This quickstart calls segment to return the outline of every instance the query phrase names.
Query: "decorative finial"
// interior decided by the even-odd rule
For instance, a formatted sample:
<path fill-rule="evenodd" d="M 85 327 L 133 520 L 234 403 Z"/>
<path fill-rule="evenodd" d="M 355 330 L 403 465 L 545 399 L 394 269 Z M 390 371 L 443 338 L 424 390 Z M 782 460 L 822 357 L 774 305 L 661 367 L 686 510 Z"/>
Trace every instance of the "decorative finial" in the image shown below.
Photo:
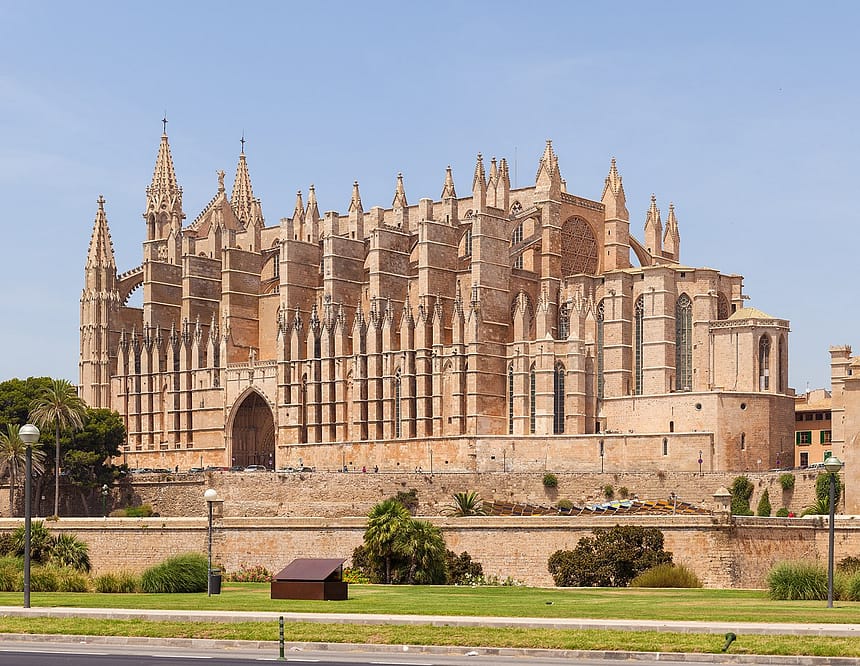
<path fill-rule="evenodd" d="M 103 195 L 100 194 L 97 200 L 97 203 L 100 211 L 104 210 L 105 199 L 104 199 Z"/>
<path fill-rule="evenodd" d="M 240 141 L 241 147 L 241 153 L 239 154 L 244 154 L 244 150 L 245 140 L 244 135 L 244 131 L 243 129 Z"/>
<path fill-rule="evenodd" d="M 218 183 L 218 192 L 225 192 L 225 185 L 224 183 L 225 173 L 222 169 L 217 171 Z"/>
<path fill-rule="evenodd" d="M 162 119 L 163 127 L 163 134 L 166 135 L 166 129 L 168 121 L 166 114 L 166 110 L 165 109 L 164 115 Z"/>

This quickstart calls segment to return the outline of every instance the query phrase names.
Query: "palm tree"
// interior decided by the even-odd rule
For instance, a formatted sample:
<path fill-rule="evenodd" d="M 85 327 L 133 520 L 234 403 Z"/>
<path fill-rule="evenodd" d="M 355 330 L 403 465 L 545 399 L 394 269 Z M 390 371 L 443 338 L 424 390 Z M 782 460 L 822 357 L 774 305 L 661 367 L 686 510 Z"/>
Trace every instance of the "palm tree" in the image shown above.
<path fill-rule="evenodd" d="M 379 503 L 373 507 L 368 515 L 368 522 L 364 537 L 364 544 L 372 556 L 383 558 L 385 562 L 385 583 L 391 583 L 391 558 L 396 553 L 395 542 L 398 532 L 402 530 L 406 524 L 412 520 L 409 512 L 403 504 L 395 499 L 390 498 Z"/>
<path fill-rule="evenodd" d="M 26 472 L 26 446 L 19 436 L 19 426 L 15 424 L 7 424 L 7 433 L 0 432 L 0 468 L 4 473 L 8 472 L 10 478 L 9 485 L 9 515 L 14 515 L 14 495 L 18 479 Z M 32 448 L 32 471 L 37 474 L 41 474 L 44 470 L 45 453 L 37 442 Z"/>
<path fill-rule="evenodd" d="M 78 395 L 75 388 L 69 381 L 62 379 L 54 379 L 49 386 L 42 390 L 31 406 L 31 417 L 39 426 L 46 428 L 53 425 L 55 433 L 55 489 L 54 516 L 59 516 L 60 441 L 60 435 L 62 431 L 69 430 L 75 431 L 83 428 L 83 422 L 86 409 L 86 405 Z"/>
<path fill-rule="evenodd" d="M 483 501 L 476 491 L 470 492 L 459 492 L 454 494 L 452 504 L 448 506 L 445 512 L 446 514 L 459 517 L 468 516 L 478 516 L 487 515 L 487 511 L 483 507 Z"/>
<path fill-rule="evenodd" d="M 409 559 L 409 565 L 406 583 L 411 584 L 440 584 L 445 582 L 446 576 L 446 546 L 440 529 L 427 521 L 411 519 L 398 533 L 395 539 L 396 551 Z"/>

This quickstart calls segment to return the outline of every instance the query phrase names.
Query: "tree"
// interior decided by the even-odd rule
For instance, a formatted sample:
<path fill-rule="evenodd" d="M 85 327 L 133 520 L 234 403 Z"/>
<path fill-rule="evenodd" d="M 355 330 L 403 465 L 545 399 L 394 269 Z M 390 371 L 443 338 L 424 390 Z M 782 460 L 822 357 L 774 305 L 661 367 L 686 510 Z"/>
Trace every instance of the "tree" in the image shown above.
<path fill-rule="evenodd" d="M 759 501 L 757 507 L 756 515 L 762 517 L 769 517 L 772 512 L 772 506 L 769 499 L 769 493 L 767 489 L 765 489 L 761 496 Z"/>
<path fill-rule="evenodd" d="M 18 425 L 6 423 L 6 433 L 0 432 L 0 468 L 9 475 L 9 516 L 14 515 L 14 502 L 15 490 L 18 480 L 26 474 L 26 446 L 20 438 Z M 38 475 L 44 471 L 45 452 L 41 448 L 40 442 L 32 445 L 32 472 Z"/>
<path fill-rule="evenodd" d="M 747 516 L 752 515 L 749 502 L 754 490 L 754 485 L 747 476 L 743 475 L 734 479 L 730 489 L 731 497 L 731 515 Z"/>
<path fill-rule="evenodd" d="M 367 528 L 364 535 L 364 542 L 371 556 L 382 558 L 385 562 L 385 583 L 391 583 L 391 561 L 397 550 L 395 544 L 398 533 L 411 518 L 409 512 L 403 504 L 393 499 L 387 499 L 374 506 L 369 513 Z"/>
<path fill-rule="evenodd" d="M 483 501 L 476 491 L 470 492 L 459 492 L 454 494 L 452 504 L 447 507 L 446 512 L 449 515 L 461 517 L 468 516 L 478 516 L 487 515 L 486 511 L 483 507 Z"/>
<path fill-rule="evenodd" d="M 0 429 L 8 424 L 21 425 L 25 424 L 29 417 L 32 403 L 44 389 L 50 386 L 52 380 L 48 377 L 30 378 L 23 380 L 15 378 L 0 383 Z"/>
<path fill-rule="evenodd" d="M 443 584 L 446 580 L 446 549 L 444 539 L 439 528 L 424 520 L 409 519 L 395 536 L 395 550 L 408 561 L 405 582 L 409 584 Z"/>
<path fill-rule="evenodd" d="M 672 563 L 672 553 L 664 550 L 662 532 L 655 528 L 645 528 L 638 526 L 616 526 L 610 529 L 595 529 L 593 537 L 582 537 L 573 551 L 560 550 L 553 553 L 548 560 L 548 569 L 557 586 L 627 586 L 636 575 L 659 564 Z"/>
<path fill-rule="evenodd" d="M 80 489 L 82 504 L 87 507 L 86 496 L 104 485 L 112 485 L 121 474 L 121 466 L 111 465 L 111 459 L 121 455 L 121 447 L 126 438 L 126 431 L 122 418 L 117 412 L 106 409 L 93 409 L 87 408 L 83 428 L 79 433 L 68 433 L 61 438 L 61 448 L 63 452 L 63 470 L 67 481 Z"/>
<path fill-rule="evenodd" d="M 53 427 L 55 436 L 55 484 L 54 515 L 59 516 L 60 441 L 61 431 L 70 430 L 77 431 L 83 427 L 83 422 L 86 406 L 82 399 L 78 396 L 75 388 L 68 380 L 60 379 L 54 379 L 49 386 L 43 389 L 32 405 L 30 416 L 39 426 L 44 428 Z"/>

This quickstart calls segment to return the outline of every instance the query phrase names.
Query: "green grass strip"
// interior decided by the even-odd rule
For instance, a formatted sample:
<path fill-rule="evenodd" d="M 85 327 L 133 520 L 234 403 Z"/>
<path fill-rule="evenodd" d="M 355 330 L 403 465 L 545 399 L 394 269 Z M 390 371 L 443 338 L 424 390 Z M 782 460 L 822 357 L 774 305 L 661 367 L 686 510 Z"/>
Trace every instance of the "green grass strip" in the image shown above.
<path fill-rule="evenodd" d="M 429 645 L 475 647 L 535 648 L 573 650 L 719 653 L 724 640 L 721 634 L 689 634 L 685 633 L 466 627 L 325 624 L 311 623 L 285 623 L 285 635 L 287 642 L 308 642 Z M 109 620 L 0 617 L 0 633 L 147 637 L 269 641 L 278 641 L 278 623 L 237 623 L 161 622 L 130 620 Z M 860 638 L 788 636 L 740 635 L 729 651 L 735 654 L 798 655 L 833 657 L 860 657 Z"/>

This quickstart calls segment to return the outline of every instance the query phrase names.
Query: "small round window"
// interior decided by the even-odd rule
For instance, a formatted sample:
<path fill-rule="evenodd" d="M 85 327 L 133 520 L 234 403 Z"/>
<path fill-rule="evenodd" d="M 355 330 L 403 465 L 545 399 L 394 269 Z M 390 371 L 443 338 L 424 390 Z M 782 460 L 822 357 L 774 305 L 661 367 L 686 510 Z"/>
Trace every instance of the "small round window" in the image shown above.
<path fill-rule="evenodd" d="M 740 409 L 742 410 L 746 410 L 747 406 L 748 405 L 744 402 L 740 403 Z"/>
<path fill-rule="evenodd" d="M 702 404 L 700 403 L 696 403 L 695 405 L 695 409 L 697 410 L 701 410 L 702 408 Z"/>

